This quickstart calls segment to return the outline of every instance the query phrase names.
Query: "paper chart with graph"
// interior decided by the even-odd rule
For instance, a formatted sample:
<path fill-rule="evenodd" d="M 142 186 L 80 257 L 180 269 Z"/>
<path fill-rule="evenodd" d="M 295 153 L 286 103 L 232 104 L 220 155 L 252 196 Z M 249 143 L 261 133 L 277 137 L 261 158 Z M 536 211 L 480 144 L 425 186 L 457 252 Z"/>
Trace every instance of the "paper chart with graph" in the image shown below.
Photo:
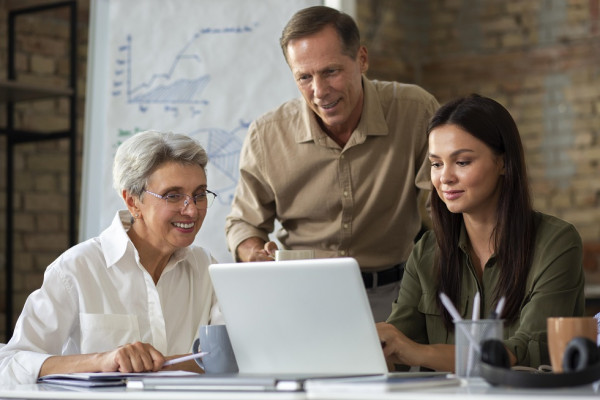
<path fill-rule="evenodd" d="M 208 186 L 219 195 L 209 212 L 196 242 L 210 249 L 220 262 L 232 260 L 225 243 L 224 224 L 238 178 L 239 153 L 249 124 L 257 116 L 287 100 L 299 95 L 278 44 L 283 26 L 295 11 L 319 2 L 263 0 L 244 1 L 228 0 L 180 0 L 174 1 L 156 0 L 130 1 L 110 1 L 110 18 L 108 48 L 108 63 L 106 127 L 103 150 L 106 165 L 110 167 L 116 149 L 123 140 L 142 130 L 153 129 L 187 134 L 201 141 L 209 156 Z M 100 224 L 103 228 L 109 225 L 116 210 L 124 208 L 122 201 L 113 189 L 111 171 L 105 167 Z"/>

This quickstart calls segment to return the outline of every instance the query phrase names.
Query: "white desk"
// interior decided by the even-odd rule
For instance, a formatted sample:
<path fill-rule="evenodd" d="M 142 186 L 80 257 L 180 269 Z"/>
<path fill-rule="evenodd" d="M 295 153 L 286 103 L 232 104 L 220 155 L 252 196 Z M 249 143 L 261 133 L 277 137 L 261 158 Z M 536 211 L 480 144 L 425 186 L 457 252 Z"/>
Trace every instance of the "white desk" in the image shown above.
<path fill-rule="evenodd" d="M 468 382 L 464 381 L 461 386 L 432 388 L 389 393 L 383 393 L 364 395 L 349 393 L 341 393 L 321 394 L 317 397 L 307 393 L 307 400 L 325 400 L 329 399 L 344 400 L 451 400 L 556 400 L 560 399 L 591 400 L 600 400 L 600 391 L 598 384 L 562 389 L 522 389 L 502 387 L 493 387 L 481 379 L 474 379 Z"/>
<path fill-rule="evenodd" d="M 229 392 L 194 391 L 153 391 L 129 390 L 124 387 L 110 388 L 99 388 L 91 389 L 72 387 L 62 387 L 55 385 L 33 385 L 20 385 L 8 388 L 0 386 L 0 399 L 49 399 L 82 400 L 194 400 L 202 399 L 219 400 L 306 400 L 306 394 L 302 392 Z"/>
<path fill-rule="evenodd" d="M 442 400 L 446 399 L 475 400 L 548 400 L 568 399 L 585 400 L 600 400 L 600 394 L 599 383 L 579 387 L 559 389 L 521 389 L 497 387 L 492 387 L 481 380 L 473 380 L 458 387 L 444 387 L 388 393 L 372 393 L 368 394 L 346 393 L 322 393 L 316 394 L 297 392 L 224 392 L 190 391 L 135 391 L 121 388 L 83 389 L 65 389 L 57 386 L 43 385 L 24 385 L 6 388 L 0 387 L 0 399 L 58 399 L 91 400 L 101 399 L 112 400 L 162 400 L 166 399 L 175 400 L 202 399 L 227 400 L 320 400 L 330 399 L 343 400 L 349 399 L 376 400 Z"/>

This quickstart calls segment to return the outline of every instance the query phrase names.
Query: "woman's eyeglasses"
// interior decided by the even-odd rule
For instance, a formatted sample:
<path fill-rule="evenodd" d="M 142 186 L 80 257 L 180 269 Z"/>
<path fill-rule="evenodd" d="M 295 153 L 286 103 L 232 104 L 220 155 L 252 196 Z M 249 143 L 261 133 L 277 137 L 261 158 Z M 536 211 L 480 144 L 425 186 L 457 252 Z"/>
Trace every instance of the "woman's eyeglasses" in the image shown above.
<path fill-rule="evenodd" d="M 173 211 L 183 211 L 190 203 L 194 203 L 197 209 L 202 210 L 206 209 L 211 206 L 214 200 L 217 196 L 217 194 L 209 190 L 203 192 L 192 196 L 180 193 L 174 194 L 162 195 L 146 190 L 143 191 L 160 199 L 165 200 L 165 204 Z"/>

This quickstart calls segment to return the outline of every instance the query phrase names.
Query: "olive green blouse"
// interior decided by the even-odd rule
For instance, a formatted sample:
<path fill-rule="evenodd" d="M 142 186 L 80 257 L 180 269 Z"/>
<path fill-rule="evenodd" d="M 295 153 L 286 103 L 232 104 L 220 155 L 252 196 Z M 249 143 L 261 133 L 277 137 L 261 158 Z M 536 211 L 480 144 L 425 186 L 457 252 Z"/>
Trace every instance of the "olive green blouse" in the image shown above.
<path fill-rule="evenodd" d="M 553 316 L 581 316 L 584 312 L 584 275 L 582 265 L 582 241 L 576 229 L 570 224 L 555 217 L 535 212 L 537 230 L 532 265 L 527 280 L 526 293 L 520 309 L 520 317 L 510 324 L 505 323 L 503 335 L 505 345 L 517 357 L 517 365 L 536 367 L 542 364 L 550 364 L 547 345 L 546 328 L 546 318 Z M 435 235 L 431 231 L 426 233 L 413 250 L 406 264 L 398 299 L 394 302 L 392 312 L 387 321 L 418 343 L 429 344 L 443 343 L 454 344 L 454 332 L 447 331 L 442 321 L 436 300 L 436 270 L 434 264 L 436 244 Z M 495 307 L 494 290 L 500 273 L 494 254 L 486 263 L 481 282 L 477 277 L 468 252 L 468 236 L 463 224 L 459 240 L 459 246 L 463 254 L 460 267 L 463 268 L 461 298 L 456 307 L 464 319 L 470 319 L 474 294 L 478 290 L 481 294 L 481 318 L 486 318 Z"/>

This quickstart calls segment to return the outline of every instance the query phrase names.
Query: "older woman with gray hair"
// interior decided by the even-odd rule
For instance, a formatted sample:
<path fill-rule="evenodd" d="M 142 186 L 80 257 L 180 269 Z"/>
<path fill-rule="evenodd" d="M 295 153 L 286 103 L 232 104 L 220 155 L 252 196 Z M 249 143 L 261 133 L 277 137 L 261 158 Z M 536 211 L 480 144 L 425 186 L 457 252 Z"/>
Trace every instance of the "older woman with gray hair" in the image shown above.
<path fill-rule="evenodd" d="M 208 274 L 208 265 L 216 261 L 207 250 L 192 244 L 216 195 L 207 188 L 206 165 L 208 160 L 206 153 L 199 143 L 185 135 L 148 131 L 137 134 L 125 141 L 117 150 L 113 170 L 114 186 L 128 209 L 118 212 L 110 226 L 97 237 L 76 245 L 64 253 L 47 268 L 42 286 L 30 295 L 18 320 L 13 337 L 0 351 L 0 383 L 33 383 L 41 376 L 56 373 L 105 371 L 136 372 L 160 370 L 168 359 L 190 352 L 199 326 L 223 322 Z M 201 372 L 194 361 L 175 365 L 179 369 Z"/>

